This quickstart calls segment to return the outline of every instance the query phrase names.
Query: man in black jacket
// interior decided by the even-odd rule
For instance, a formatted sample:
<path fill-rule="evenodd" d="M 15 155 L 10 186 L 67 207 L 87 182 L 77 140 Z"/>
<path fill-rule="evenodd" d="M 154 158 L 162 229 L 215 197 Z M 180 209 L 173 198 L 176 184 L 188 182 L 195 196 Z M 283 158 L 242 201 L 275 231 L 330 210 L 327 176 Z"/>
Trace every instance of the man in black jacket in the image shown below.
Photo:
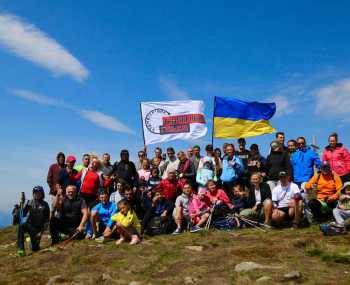
<path fill-rule="evenodd" d="M 283 150 L 283 146 L 277 141 L 273 141 L 270 145 L 271 147 L 271 151 L 266 160 L 267 180 L 267 184 L 269 184 L 271 192 L 275 187 L 276 187 L 279 181 L 279 174 L 282 170 L 290 175 L 292 170 L 291 165 L 290 158 L 287 152 Z"/>
<path fill-rule="evenodd" d="M 41 248 L 39 246 L 41 235 L 49 222 L 50 210 L 48 204 L 44 200 L 44 190 L 42 186 L 37 186 L 33 188 L 33 199 L 29 201 L 22 210 L 20 219 L 16 221 L 18 224 L 17 240 L 18 246 L 18 256 L 25 256 L 24 237 L 25 231 L 29 234 L 31 242 L 31 248 L 33 251 L 37 251 Z"/>
<path fill-rule="evenodd" d="M 130 187 L 135 187 L 137 186 L 138 178 L 138 174 L 134 163 L 130 161 L 129 160 L 129 154 L 128 150 L 122 150 L 120 154 L 121 159 L 119 162 L 115 162 L 113 166 L 112 172 L 112 176 L 115 176 L 116 179 L 122 179 L 128 183 Z"/>
<path fill-rule="evenodd" d="M 272 224 L 271 223 L 272 205 L 272 196 L 270 188 L 268 184 L 262 182 L 262 177 L 260 173 L 256 172 L 251 175 L 250 182 L 250 188 L 247 200 L 247 204 L 250 209 L 243 210 L 240 215 L 245 215 L 254 216 L 259 218 L 264 218 L 264 223 L 268 225 Z"/>

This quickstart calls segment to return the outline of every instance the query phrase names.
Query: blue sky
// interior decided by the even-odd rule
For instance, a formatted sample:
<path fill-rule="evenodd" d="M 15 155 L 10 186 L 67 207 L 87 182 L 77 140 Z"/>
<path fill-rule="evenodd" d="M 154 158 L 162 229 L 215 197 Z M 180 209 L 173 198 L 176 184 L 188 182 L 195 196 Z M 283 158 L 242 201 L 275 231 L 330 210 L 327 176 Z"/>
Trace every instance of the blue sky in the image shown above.
<path fill-rule="evenodd" d="M 286 132 L 287 139 L 303 135 L 310 141 L 315 134 L 321 147 L 325 146 L 329 132 L 337 131 L 346 145 L 350 138 L 348 129 L 350 108 L 350 39 L 348 35 L 350 2 L 346 1 L 284 1 L 278 4 L 274 1 L 244 1 L 244 5 L 235 1 L 150 1 L 146 2 L 92 1 L 12 1 L 0 0 L 0 104 L 2 109 L 0 152 L 3 162 L 0 167 L 0 184 L 3 197 L 0 202 L 0 210 L 9 210 L 23 190 L 29 194 L 33 185 L 42 184 L 47 189 L 45 181 L 48 165 L 53 162 L 58 151 L 76 155 L 79 159 L 84 152 L 111 152 L 113 161 L 118 158 L 120 149 L 126 147 L 130 149 L 134 158 L 143 143 L 138 105 L 140 101 L 174 100 L 191 98 L 204 100 L 210 131 L 213 96 L 233 97 L 245 100 L 272 101 L 277 103 L 277 114 L 271 121 L 273 126 Z M 273 134 L 247 140 L 259 143 L 265 155 Z M 173 145 L 178 149 L 186 147 L 192 142 L 172 142 L 161 146 Z M 210 133 L 197 142 L 203 146 L 211 141 Z M 215 146 L 220 146 L 224 141 L 215 139 Z"/>

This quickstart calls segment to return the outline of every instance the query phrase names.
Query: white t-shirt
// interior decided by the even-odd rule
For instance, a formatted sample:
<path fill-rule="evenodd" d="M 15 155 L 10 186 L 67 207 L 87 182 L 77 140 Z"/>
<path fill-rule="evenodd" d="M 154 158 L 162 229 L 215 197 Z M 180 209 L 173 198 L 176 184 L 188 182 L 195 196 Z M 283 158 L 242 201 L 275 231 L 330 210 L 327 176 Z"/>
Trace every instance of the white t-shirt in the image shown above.
<path fill-rule="evenodd" d="M 177 159 L 173 159 L 175 160 L 170 161 L 172 160 L 168 160 L 165 162 L 167 165 L 167 166 L 163 174 L 162 178 L 165 179 L 168 177 L 168 172 L 173 171 L 177 171 L 178 166 L 179 164 L 179 160 Z"/>
<path fill-rule="evenodd" d="M 289 183 L 287 186 L 283 186 L 280 184 L 275 187 L 272 192 L 272 201 L 276 204 L 278 208 L 281 208 L 288 207 L 290 200 L 294 198 L 295 194 L 300 193 L 300 189 L 297 185 L 293 183 Z"/>
<path fill-rule="evenodd" d="M 260 204 L 261 202 L 261 194 L 260 190 L 256 190 L 255 188 L 255 195 L 256 205 Z"/>

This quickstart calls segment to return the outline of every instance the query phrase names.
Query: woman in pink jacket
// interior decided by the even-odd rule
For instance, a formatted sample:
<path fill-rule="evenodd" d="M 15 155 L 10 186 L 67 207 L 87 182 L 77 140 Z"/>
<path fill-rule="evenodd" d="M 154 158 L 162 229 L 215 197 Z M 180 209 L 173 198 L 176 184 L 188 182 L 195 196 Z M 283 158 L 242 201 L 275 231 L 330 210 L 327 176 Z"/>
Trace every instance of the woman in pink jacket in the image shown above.
<path fill-rule="evenodd" d="M 341 179 L 343 183 L 350 180 L 350 155 L 348 150 L 340 143 L 338 143 L 338 134 L 334 133 L 330 135 L 328 140 L 329 144 L 325 149 L 322 158 L 323 161 L 328 163 L 334 173 L 338 175 Z"/>

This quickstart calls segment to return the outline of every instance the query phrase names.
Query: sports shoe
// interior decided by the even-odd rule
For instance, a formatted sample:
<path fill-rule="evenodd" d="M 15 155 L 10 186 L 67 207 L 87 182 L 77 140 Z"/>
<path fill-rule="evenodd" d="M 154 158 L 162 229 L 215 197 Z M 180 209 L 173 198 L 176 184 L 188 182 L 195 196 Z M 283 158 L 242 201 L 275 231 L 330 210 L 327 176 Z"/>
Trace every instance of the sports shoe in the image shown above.
<path fill-rule="evenodd" d="M 130 245 L 135 245 L 139 243 L 140 243 L 140 239 L 137 235 L 133 235 L 131 241 L 130 240 Z"/>
<path fill-rule="evenodd" d="M 117 240 L 115 244 L 118 245 L 122 244 L 125 240 L 123 239 L 125 238 L 119 238 L 121 239 Z"/>
<path fill-rule="evenodd" d="M 190 228 L 190 232 L 193 233 L 195 233 L 202 230 L 202 228 L 197 226 L 193 226 L 195 227 Z"/>
<path fill-rule="evenodd" d="M 173 233 L 173 235 L 177 235 L 182 233 L 182 229 L 181 228 L 177 228 Z"/>
<path fill-rule="evenodd" d="M 101 237 L 96 237 L 94 240 L 99 243 L 104 243 L 105 239 L 104 236 L 99 236 Z"/>
<path fill-rule="evenodd" d="M 21 249 L 20 248 L 17 252 L 17 254 L 19 257 L 23 257 L 27 254 L 25 254 L 25 250 Z"/>

